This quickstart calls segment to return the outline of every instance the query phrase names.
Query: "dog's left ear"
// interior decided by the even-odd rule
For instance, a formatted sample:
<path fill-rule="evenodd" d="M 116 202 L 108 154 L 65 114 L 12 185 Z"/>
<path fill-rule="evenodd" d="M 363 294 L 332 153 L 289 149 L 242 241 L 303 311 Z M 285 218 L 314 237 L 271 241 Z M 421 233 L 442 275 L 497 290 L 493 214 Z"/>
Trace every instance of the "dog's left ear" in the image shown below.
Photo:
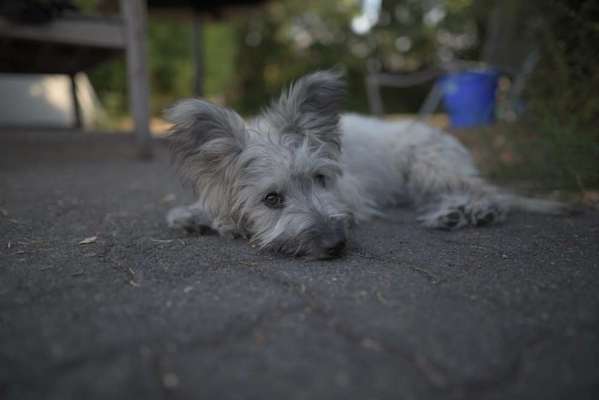
<path fill-rule="evenodd" d="M 301 78 L 293 84 L 265 112 L 267 118 L 274 128 L 282 134 L 299 134 L 317 142 L 331 144 L 340 149 L 340 134 L 338 125 L 340 112 L 345 95 L 345 82 L 340 71 L 330 70 L 316 72 Z"/>

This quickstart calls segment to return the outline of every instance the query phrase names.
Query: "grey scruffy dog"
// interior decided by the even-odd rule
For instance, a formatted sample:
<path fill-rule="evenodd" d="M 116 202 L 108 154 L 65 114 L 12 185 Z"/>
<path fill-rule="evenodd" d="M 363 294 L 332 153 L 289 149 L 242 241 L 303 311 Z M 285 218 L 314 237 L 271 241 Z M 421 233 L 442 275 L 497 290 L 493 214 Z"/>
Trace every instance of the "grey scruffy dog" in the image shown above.
<path fill-rule="evenodd" d="M 343 254 L 349 229 L 353 223 L 384 215 L 385 208 L 410 202 L 420 212 L 419 219 L 425 227 L 451 230 L 469 226 L 482 226 L 502 221 L 510 209 L 556 214 L 564 211 L 561 203 L 518 196 L 492 186 L 481 178 L 467 150 L 453 137 L 420 122 L 390 122 L 362 116 L 339 113 L 345 92 L 344 81 L 337 72 L 323 71 L 305 76 L 293 84 L 255 119 L 246 122 L 234 111 L 197 99 L 182 100 L 167 111 L 167 117 L 174 125 L 170 139 L 180 175 L 192 184 L 198 200 L 190 206 L 173 208 L 167 215 L 168 226 L 195 231 L 212 229 L 227 237 L 245 237 L 260 247 L 294 255 L 306 255 L 316 258 L 332 258 Z"/>

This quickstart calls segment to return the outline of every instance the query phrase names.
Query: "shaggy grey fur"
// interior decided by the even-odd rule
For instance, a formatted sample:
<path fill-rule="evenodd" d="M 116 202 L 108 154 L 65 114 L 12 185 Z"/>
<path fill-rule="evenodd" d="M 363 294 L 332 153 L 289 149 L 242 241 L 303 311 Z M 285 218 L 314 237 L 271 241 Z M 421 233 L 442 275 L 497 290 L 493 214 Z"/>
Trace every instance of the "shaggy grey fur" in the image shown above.
<path fill-rule="evenodd" d="M 167 111 L 167 117 L 174 125 L 171 136 L 172 150 L 181 176 L 192 184 L 198 199 L 193 205 L 172 209 L 166 217 L 171 227 L 202 231 L 209 227 L 228 237 L 244 236 L 259 246 L 294 255 L 306 254 L 318 258 L 338 257 L 344 249 L 348 230 L 352 223 L 383 215 L 386 207 L 410 203 L 419 210 L 421 223 L 429 228 L 452 229 L 502 222 L 510 209 L 559 214 L 564 208 L 557 202 L 519 197 L 501 190 L 485 182 L 479 175 L 468 152 L 456 139 L 420 122 L 390 122 L 351 114 L 339 115 L 345 89 L 344 82 L 337 72 L 325 71 L 302 77 L 256 118 L 246 122 L 234 111 L 197 99 L 182 100 Z"/>

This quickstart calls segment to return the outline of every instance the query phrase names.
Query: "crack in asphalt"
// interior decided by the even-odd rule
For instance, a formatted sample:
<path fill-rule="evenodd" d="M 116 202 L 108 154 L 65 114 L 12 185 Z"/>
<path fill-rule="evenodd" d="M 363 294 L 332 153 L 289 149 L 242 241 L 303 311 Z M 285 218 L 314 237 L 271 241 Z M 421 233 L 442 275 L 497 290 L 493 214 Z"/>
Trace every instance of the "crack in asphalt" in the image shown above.
<path fill-rule="evenodd" d="M 257 276 L 267 282 L 287 288 L 305 301 L 305 304 L 312 312 L 305 316 L 315 315 L 325 321 L 325 325 L 331 328 L 333 332 L 354 345 L 376 351 L 387 352 L 400 357 L 410 365 L 435 389 L 444 391 L 451 398 L 466 398 L 479 397 L 490 391 L 511 383 L 521 372 L 526 351 L 532 347 L 551 339 L 552 335 L 546 332 L 534 336 L 523 345 L 521 351 L 516 352 L 515 356 L 502 367 L 482 377 L 468 378 L 458 382 L 451 382 L 449 370 L 426 356 L 411 352 L 400 346 L 371 338 L 358 333 L 351 323 L 336 316 L 333 311 L 320 300 L 318 292 L 300 283 L 289 280 L 277 273 L 270 271 L 266 274 L 257 267 Z M 303 307 L 299 307 L 300 312 Z"/>
<path fill-rule="evenodd" d="M 417 266 L 411 265 L 414 263 L 407 263 L 401 260 L 394 260 L 396 261 L 389 260 L 379 255 L 369 252 L 363 248 L 356 247 L 357 252 L 353 253 L 361 258 L 369 260 L 373 260 L 386 266 L 396 266 L 400 264 L 404 267 L 406 267 L 412 271 L 417 273 L 422 276 L 430 283 L 434 285 L 438 284 L 444 280 L 429 271 L 423 266 Z"/>
<path fill-rule="evenodd" d="M 437 388 L 446 386 L 447 382 L 446 373 L 443 369 L 431 360 L 421 355 L 416 355 L 398 346 L 391 345 L 387 343 L 376 341 L 368 337 L 358 334 L 351 324 L 335 315 L 331 309 L 318 299 L 319 295 L 315 290 L 307 288 L 304 284 L 294 282 L 284 278 L 280 274 L 269 271 L 267 275 L 259 271 L 256 275 L 266 281 L 286 288 L 290 290 L 305 301 L 305 305 L 311 310 L 311 313 L 306 315 L 314 315 L 319 317 L 326 322 L 325 325 L 331 327 L 332 331 L 349 342 L 362 348 L 369 348 L 379 351 L 386 351 L 401 357 L 416 369 L 430 384 Z"/>

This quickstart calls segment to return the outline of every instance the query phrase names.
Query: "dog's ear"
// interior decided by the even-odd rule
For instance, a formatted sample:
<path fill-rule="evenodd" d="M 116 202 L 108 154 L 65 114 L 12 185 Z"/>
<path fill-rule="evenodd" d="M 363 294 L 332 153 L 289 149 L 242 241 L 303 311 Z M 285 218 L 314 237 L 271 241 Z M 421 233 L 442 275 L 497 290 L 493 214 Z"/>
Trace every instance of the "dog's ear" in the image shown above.
<path fill-rule="evenodd" d="M 317 142 L 332 144 L 336 147 L 340 148 L 339 116 L 345 94 L 345 82 L 340 71 L 334 70 L 316 72 L 301 78 L 289 87 L 265 112 L 265 116 L 275 129 L 282 134 L 299 134 Z"/>
<path fill-rule="evenodd" d="M 186 99 L 177 103 L 165 112 L 166 119 L 174 124 L 169 137 L 173 156 L 179 167 L 179 171 L 184 178 L 196 183 L 207 174 L 214 175 L 222 173 L 244 149 L 246 140 L 246 128 L 243 120 L 235 111 L 198 99 Z"/>

